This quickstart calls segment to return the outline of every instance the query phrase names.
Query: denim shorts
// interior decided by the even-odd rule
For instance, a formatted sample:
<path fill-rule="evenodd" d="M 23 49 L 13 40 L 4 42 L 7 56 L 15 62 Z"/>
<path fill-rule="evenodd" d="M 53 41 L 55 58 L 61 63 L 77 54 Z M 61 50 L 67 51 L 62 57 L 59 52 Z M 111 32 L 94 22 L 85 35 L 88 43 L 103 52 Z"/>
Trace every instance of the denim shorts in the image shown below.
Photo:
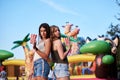
<path fill-rule="evenodd" d="M 41 58 L 35 61 L 34 62 L 34 72 L 33 77 L 41 76 L 47 78 L 48 78 L 48 76 L 50 69 L 48 62 Z"/>
<path fill-rule="evenodd" d="M 68 64 L 60 63 L 55 63 L 54 70 L 55 71 L 53 71 L 56 78 L 67 77 L 65 76 L 70 76 L 70 74 L 68 68 Z"/>

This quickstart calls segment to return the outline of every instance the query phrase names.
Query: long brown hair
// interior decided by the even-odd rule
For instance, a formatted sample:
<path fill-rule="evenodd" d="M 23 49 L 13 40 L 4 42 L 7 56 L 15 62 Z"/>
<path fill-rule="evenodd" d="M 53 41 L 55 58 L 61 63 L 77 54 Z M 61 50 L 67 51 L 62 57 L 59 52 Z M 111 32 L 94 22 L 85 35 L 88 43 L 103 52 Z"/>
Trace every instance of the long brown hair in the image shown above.
<path fill-rule="evenodd" d="M 50 33 L 51 33 L 50 37 L 52 41 L 59 39 L 61 39 L 61 35 L 60 37 L 56 37 L 56 35 L 54 33 L 56 28 L 60 31 L 59 27 L 55 25 L 51 25 L 53 26 L 50 26 Z"/>

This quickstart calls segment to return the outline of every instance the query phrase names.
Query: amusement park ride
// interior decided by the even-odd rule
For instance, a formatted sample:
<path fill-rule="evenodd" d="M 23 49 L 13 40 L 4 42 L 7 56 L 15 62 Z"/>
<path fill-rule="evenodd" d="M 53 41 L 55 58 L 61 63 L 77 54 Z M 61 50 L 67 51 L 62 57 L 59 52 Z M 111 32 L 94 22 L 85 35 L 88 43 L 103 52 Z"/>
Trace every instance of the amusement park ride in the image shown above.
<path fill-rule="evenodd" d="M 87 42 L 81 42 L 80 37 L 77 37 L 78 32 L 79 34 L 80 28 L 79 30 L 77 26 L 74 30 L 71 31 L 71 28 L 73 25 L 69 23 L 68 23 L 64 26 L 65 30 L 64 34 L 61 34 L 61 39 L 64 44 L 64 38 L 69 37 L 71 42 L 72 48 L 71 52 L 68 57 L 68 60 L 70 64 L 75 64 L 74 69 L 69 69 L 71 74 L 70 79 L 73 80 L 80 80 L 80 79 L 84 80 L 88 80 L 93 79 L 91 80 L 97 79 L 95 75 L 95 73 L 90 73 L 89 75 L 86 71 L 86 74 L 83 75 L 82 72 L 82 65 L 84 62 L 88 62 L 88 67 L 89 69 L 91 64 L 95 59 L 96 55 L 101 54 L 106 54 L 104 57 L 102 60 L 104 64 L 108 64 L 108 65 L 113 63 L 114 61 L 114 57 L 111 55 L 107 54 L 108 53 L 113 52 L 111 53 L 116 53 L 113 51 L 116 51 L 116 47 L 118 44 L 118 37 L 117 37 L 113 40 L 106 38 L 104 38 L 101 40 L 98 39 Z M 6 60 L 10 57 L 13 57 L 13 53 L 11 53 L 7 56 L 2 54 L 4 54 L 4 53 L 8 54 L 10 52 L 6 52 L 2 50 L 0 50 L 0 61 L 2 61 L 2 65 L 7 66 L 7 70 L 9 74 L 12 68 L 13 71 L 13 68 L 14 68 L 14 71 L 20 69 L 20 67 L 26 66 L 25 67 L 25 75 L 28 77 L 30 69 L 29 70 L 30 60 L 28 56 L 30 55 L 32 56 L 31 50 L 29 48 L 27 44 L 28 41 L 30 40 L 29 35 L 28 33 L 23 40 L 15 41 L 12 43 L 17 44 L 11 49 L 14 49 L 20 46 L 22 46 L 25 54 L 25 60 L 15 59 Z M 15 78 L 17 76 L 21 77 L 19 76 L 21 76 L 20 72 L 22 71 L 19 71 L 18 75 L 12 75 L 8 74 L 8 78 Z M 13 66 L 18 66 L 16 69 L 16 67 L 10 67 Z M 79 62 L 79 66 L 78 64 Z M 15 74 L 14 72 L 13 74 Z M 98 80 L 100 80 L 99 78 Z"/>

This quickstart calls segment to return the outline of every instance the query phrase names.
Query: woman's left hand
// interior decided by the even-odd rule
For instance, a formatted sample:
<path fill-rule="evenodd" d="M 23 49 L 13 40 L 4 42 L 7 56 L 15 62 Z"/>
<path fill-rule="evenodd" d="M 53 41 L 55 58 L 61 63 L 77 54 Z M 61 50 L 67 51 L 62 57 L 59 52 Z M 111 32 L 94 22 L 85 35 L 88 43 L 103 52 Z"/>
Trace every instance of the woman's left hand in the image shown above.
<path fill-rule="evenodd" d="M 70 39 L 69 38 L 65 38 L 65 44 L 68 50 L 69 49 L 71 48 Z"/>

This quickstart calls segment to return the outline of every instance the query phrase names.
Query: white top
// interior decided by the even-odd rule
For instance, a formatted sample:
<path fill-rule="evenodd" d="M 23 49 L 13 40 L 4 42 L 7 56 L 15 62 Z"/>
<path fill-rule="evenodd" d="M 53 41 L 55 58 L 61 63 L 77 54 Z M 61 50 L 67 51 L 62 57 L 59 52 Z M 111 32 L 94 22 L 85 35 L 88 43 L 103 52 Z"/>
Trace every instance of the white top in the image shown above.
<path fill-rule="evenodd" d="M 37 45 L 37 47 L 41 52 L 45 52 L 45 42 L 44 41 L 40 41 Z M 34 59 L 34 61 L 39 59 L 42 58 L 40 55 L 37 55 L 39 54 L 35 52 Z"/>

